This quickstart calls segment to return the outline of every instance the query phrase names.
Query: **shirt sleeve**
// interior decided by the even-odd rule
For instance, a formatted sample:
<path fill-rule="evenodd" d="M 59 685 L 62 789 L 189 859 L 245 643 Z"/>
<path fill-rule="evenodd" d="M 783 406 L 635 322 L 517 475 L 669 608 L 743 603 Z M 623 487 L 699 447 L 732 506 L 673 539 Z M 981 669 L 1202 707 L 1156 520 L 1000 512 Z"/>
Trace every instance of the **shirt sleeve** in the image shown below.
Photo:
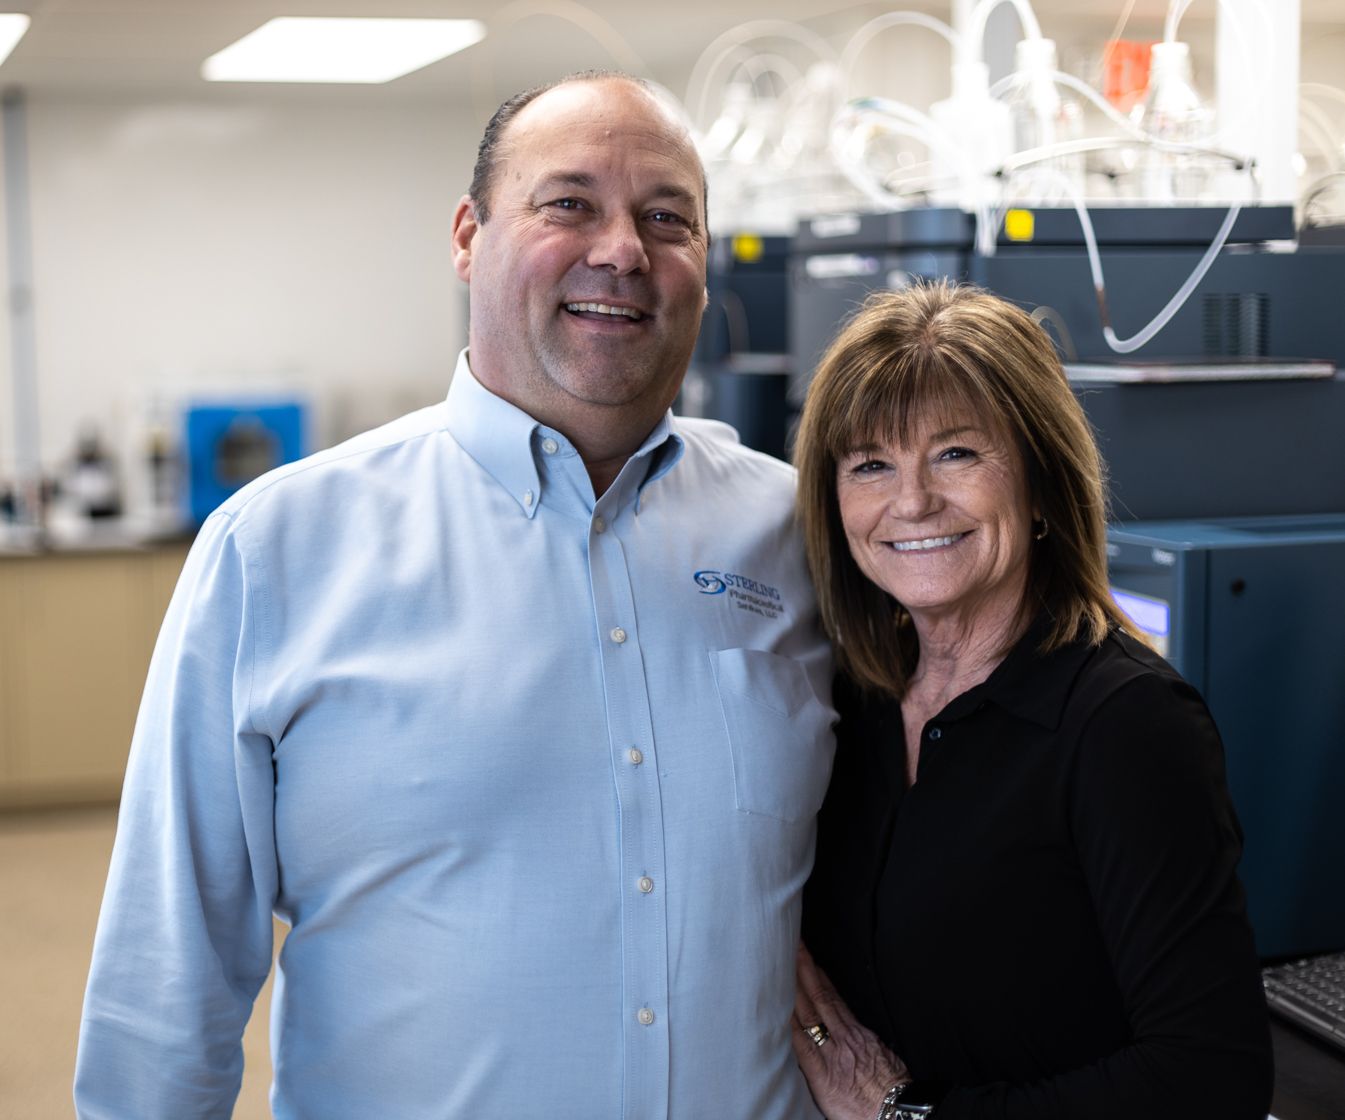
<path fill-rule="evenodd" d="M 256 670 L 258 588 L 249 574 L 231 518 L 218 513 L 201 529 L 169 607 L 150 666 L 129 758 L 109 876 L 98 924 L 81 1026 L 74 1090 L 77 1115 L 85 1120 L 181 1120 L 230 1116 L 243 1074 L 242 1033 L 272 961 L 272 909 L 278 881 L 272 820 L 274 797 L 271 740 L 249 722 L 250 694 Z"/>
<path fill-rule="evenodd" d="M 1149 673 L 1128 682 L 1097 707 L 1080 739 L 1070 793 L 1070 818 L 1078 854 L 1132 1030 L 1132 1042 L 1095 1063 L 1033 1084 L 997 1084 L 951 1090 L 937 1113 L 947 1120 L 1106 1120 L 1137 1115 L 1184 1120 L 1192 1116 L 1216 1116 L 1224 1120 L 1265 1120 L 1270 1103 L 1273 1077 L 1267 1013 L 1236 865 L 1241 852 L 1241 833 L 1226 789 L 1222 743 L 1199 694 L 1180 680 Z"/>

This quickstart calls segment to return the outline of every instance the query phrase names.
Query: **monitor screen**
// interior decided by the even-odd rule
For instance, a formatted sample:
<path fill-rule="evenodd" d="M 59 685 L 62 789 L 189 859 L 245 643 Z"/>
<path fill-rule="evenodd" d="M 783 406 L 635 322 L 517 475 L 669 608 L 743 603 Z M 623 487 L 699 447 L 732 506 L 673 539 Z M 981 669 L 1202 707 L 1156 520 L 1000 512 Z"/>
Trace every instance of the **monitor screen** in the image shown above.
<path fill-rule="evenodd" d="M 1113 586 L 1110 592 L 1117 605 L 1143 633 L 1150 637 L 1155 648 L 1161 656 L 1167 657 L 1169 650 L 1170 622 L 1170 606 L 1167 601 L 1125 590 Z"/>

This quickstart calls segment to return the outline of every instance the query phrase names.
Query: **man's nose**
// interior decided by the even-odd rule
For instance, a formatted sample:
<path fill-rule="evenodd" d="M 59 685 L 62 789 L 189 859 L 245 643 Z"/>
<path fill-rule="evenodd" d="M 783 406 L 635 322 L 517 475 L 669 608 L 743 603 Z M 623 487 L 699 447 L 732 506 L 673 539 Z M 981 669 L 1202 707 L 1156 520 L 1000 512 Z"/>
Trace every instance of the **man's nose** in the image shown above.
<path fill-rule="evenodd" d="M 596 229 L 594 241 L 588 253 L 587 262 L 593 268 L 610 268 L 618 275 L 647 272 L 649 268 L 649 258 L 635 217 L 624 214 L 608 216 Z"/>

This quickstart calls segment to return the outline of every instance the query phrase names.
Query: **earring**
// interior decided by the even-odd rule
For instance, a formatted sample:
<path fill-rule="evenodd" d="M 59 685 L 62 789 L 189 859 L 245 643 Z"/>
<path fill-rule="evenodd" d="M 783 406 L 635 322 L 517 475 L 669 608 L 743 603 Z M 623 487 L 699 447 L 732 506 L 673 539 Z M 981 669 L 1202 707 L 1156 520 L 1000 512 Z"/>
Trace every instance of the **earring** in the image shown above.
<path fill-rule="evenodd" d="M 1040 529 L 1036 530 L 1037 522 L 1034 522 L 1034 529 L 1033 538 L 1038 541 L 1043 540 L 1049 533 L 1049 524 L 1043 516 L 1040 520 Z"/>

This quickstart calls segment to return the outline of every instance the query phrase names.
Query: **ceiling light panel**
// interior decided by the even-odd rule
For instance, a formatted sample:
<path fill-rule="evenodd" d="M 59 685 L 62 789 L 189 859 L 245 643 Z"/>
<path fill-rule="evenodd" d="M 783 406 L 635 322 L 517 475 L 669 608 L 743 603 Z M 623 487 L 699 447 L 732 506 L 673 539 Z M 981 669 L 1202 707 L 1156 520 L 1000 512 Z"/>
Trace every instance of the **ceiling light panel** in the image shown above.
<path fill-rule="evenodd" d="M 204 61 L 201 75 L 210 81 L 339 83 L 362 84 L 384 83 L 431 64 L 482 40 L 486 27 L 478 20 L 279 17 L 270 21 Z"/>
<path fill-rule="evenodd" d="M 7 13 L 0 13 L 0 64 L 3 64 L 11 52 L 26 32 L 30 24 L 30 18 L 27 14 Z"/>

